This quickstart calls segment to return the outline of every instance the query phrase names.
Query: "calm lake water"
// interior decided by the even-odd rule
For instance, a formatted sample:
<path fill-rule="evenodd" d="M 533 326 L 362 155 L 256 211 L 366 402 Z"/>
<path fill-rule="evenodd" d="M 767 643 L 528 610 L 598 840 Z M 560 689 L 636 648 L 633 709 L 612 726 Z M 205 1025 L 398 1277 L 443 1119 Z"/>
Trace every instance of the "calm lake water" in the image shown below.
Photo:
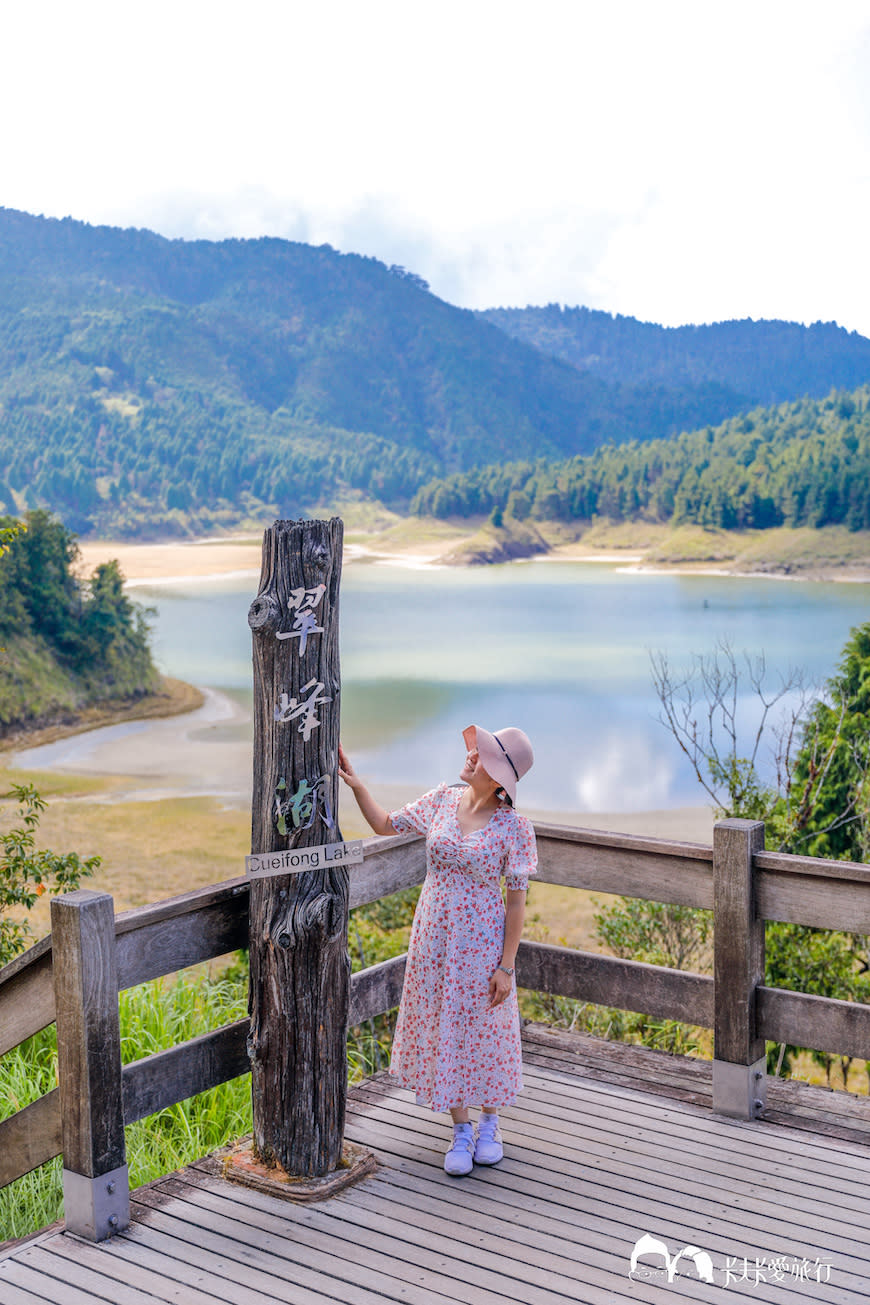
<path fill-rule="evenodd" d="M 406 570 L 394 566 L 354 564 L 345 568 L 342 585 L 342 737 L 358 768 L 376 782 L 425 788 L 441 779 L 454 780 L 463 755 L 460 730 L 473 721 L 493 730 L 512 723 L 528 731 L 536 750 L 536 766 L 523 783 L 524 804 L 538 810 L 639 811 L 703 802 L 705 796 L 659 716 L 648 660 L 651 651 L 664 651 L 677 669 L 727 639 L 738 654 L 765 655 L 771 683 L 796 666 L 820 683 L 833 672 L 850 628 L 870 618 L 870 584 L 830 584 L 722 577 L 632 574 L 607 565 L 541 562 L 485 568 Z M 245 617 L 257 584 L 239 579 L 139 587 L 132 596 L 155 607 L 155 649 L 162 668 L 173 676 L 224 690 L 249 705 L 251 692 L 250 635 Z M 743 729 L 752 728 L 749 698 L 742 705 Z"/>

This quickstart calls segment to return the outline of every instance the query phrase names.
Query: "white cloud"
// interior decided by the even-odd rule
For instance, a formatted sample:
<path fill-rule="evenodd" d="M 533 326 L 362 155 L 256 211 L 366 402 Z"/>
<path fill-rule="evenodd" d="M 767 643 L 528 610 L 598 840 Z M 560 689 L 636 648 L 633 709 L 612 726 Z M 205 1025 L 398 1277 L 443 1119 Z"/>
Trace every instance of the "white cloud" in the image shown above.
<path fill-rule="evenodd" d="M 142 226 L 181 236 L 280 235 L 367 253 L 412 267 L 444 297 L 469 306 L 503 303 L 581 302 L 671 323 L 745 315 L 835 319 L 870 333 L 870 292 L 864 247 L 870 211 L 870 103 L 866 84 L 870 5 L 846 0 L 824 9 L 805 0 L 699 5 L 693 0 L 540 0 L 535 6 L 515 0 L 423 3 L 252 0 L 244 8 L 216 0 L 118 4 L 84 0 L 77 5 L 21 6 L 5 17 L 0 110 L 11 125 L 0 140 L 0 203 L 33 211 Z"/>

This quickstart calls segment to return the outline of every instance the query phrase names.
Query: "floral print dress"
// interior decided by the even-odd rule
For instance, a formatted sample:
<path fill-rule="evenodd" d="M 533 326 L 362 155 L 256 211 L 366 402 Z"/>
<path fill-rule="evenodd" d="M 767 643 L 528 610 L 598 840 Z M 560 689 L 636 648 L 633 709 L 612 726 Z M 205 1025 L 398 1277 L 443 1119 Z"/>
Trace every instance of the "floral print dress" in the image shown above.
<path fill-rule="evenodd" d="M 504 1003 L 488 1008 L 488 981 L 502 959 L 505 913 L 501 890 L 501 876 L 509 889 L 525 889 L 538 861 L 532 823 L 506 805 L 495 812 L 485 827 L 463 837 L 456 814 L 464 788 L 443 785 L 390 815 L 395 831 L 425 834 L 427 842 L 427 873 L 414 917 L 400 1009 L 393 1043 L 390 1072 L 417 1094 L 417 1101 L 443 1112 L 454 1106 L 507 1106 L 513 1102 L 522 1086 L 520 1027 L 515 985 Z"/>

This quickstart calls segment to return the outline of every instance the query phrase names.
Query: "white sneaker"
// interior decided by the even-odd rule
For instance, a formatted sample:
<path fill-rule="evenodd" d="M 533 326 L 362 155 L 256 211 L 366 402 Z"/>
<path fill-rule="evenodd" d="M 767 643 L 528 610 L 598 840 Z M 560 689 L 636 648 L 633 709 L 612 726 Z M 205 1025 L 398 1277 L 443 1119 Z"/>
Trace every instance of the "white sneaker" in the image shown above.
<path fill-rule="evenodd" d="M 475 1147 L 473 1130 L 470 1123 L 454 1124 L 453 1142 L 444 1159 L 444 1169 L 447 1174 L 453 1176 L 464 1176 L 472 1171 Z"/>
<path fill-rule="evenodd" d="M 491 1165 L 496 1164 L 502 1160 L 503 1156 L 502 1140 L 499 1128 L 498 1113 L 481 1112 L 479 1119 L 475 1137 L 474 1156 L 474 1162 L 483 1165 Z"/>

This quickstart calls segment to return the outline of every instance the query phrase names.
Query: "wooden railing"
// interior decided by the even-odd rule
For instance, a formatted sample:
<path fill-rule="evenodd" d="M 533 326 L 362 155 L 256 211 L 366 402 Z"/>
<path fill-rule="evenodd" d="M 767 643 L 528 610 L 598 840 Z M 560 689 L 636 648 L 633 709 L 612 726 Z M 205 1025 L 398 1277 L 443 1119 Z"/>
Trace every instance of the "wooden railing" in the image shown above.
<path fill-rule="evenodd" d="M 714 977 L 524 940 L 517 956 L 518 986 L 714 1028 L 714 1110 L 741 1117 L 754 1117 L 762 1107 L 765 1039 L 870 1059 L 870 1007 L 766 987 L 763 983 L 763 922 L 780 921 L 870 934 L 870 867 L 763 851 L 763 827 L 756 822 L 724 821 L 715 826 L 713 846 L 538 824 L 539 881 L 714 910 Z M 237 879 L 112 917 L 109 897 L 85 891 L 54 900 L 53 934 L 0 971 L 0 1056 L 56 1020 L 58 1031 L 60 1087 L 0 1123 L 0 1187 L 60 1154 L 91 1178 L 111 1171 L 112 1139 L 135 1121 L 248 1071 L 245 1019 L 123 1067 L 118 1088 L 103 1063 L 119 1064 L 117 992 L 233 951 L 247 943 L 248 882 Z M 423 881 L 426 849 L 416 835 L 367 839 L 365 863 L 351 871 L 350 906 L 357 907 Z M 406 957 L 400 956 L 353 975 L 349 1021 L 352 1026 L 394 1008 L 399 1002 Z"/>

